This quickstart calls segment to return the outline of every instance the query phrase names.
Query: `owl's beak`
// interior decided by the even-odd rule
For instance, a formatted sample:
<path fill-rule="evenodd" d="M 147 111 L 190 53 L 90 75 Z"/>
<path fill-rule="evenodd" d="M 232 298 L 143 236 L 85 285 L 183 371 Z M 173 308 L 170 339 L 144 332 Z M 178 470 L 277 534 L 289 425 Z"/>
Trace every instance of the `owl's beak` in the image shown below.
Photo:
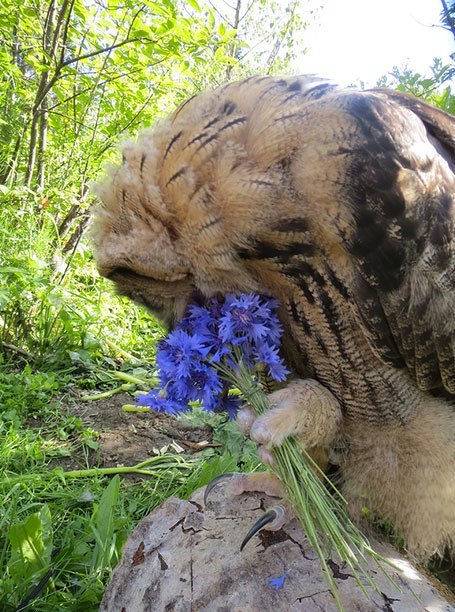
<path fill-rule="evenodd" d="M 173 331 L 178 325 L 182 318 L 188 315 L 188 308 L 193 304 L 204 306 L 207 302 L 207 300 L 200 291 L 195 289 L 187 296 L 181 296 L 173 301 L 172 309 L 170 309 L 165 313 L 159 313 L 158 316 L 159 317 L 169 333 Z"/>
<path fill-rule="evenodd" d="M 203 306 L 207 305 L 208 301 L 208 299 L 200 290 L 196 289 L 191 293 L 191 295 L 187 306 L 192 305 L 190 304 L 195 304 L 199 306 Z"/>

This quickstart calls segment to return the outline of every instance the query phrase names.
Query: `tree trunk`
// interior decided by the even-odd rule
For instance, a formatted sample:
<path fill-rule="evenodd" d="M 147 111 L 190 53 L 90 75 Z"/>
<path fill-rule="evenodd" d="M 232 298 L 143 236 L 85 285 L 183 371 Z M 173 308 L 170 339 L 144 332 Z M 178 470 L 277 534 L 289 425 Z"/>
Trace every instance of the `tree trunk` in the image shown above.
<path fill-rule="evenodd" d="M 25 178 L 25 186 L 30 188 L 32 180 L 35 166 L 36 154 L 37 143 L 38 123 L 38 114 L 36 111 L 33 113 L 30 131 L 29 150 L 28 158 L 27 162 Z"/>
<path fill-rule="evenodd" d="M 246 546 L 243 552 L 239 552 L 240 543 L 251 526 L 274 501 L 259 493 L 232 497 L 218 488 L 212 491 L 207 509 L 203 504 L 203 489 L 197 490 L 187 502 L 171 497 L 141 522 L 130 536 L 124 547 L 122 561 L 114 572 L 100 607 L 100 612 L 156 612 L 160 611 L 187 612 L 278 612 L 283 611 L 336 612 L 338 608 L 322 572 L 320 562 L 295 519 L 278 532 L 263 531 Z M 363 611 L 416 612 L 426 610 L 434 612 L 455 611 L 450 599 L 451 595 L 435 578 L 431 580 L 388 543 L 370 540 L 374 549 L 402 570 L 389 569 L 395 585 L 390 582 L 369 558 L 366 566 L 378 587 L 378 592 L 366 587 L 369 598 L 362 592 L 351 573 L 333 555 L 328 563 L 338 588 L 339 596 L 346 612 Z"/>
<path fill-rule="evenodd" d="M 49 67 L 48 71 L 42 72 L 33 106 L 30 131 L 29 151 L 25 179 L 25 186 L 30 187 L 32 182 L 38 156 L 38 185 L 43 187 L 44 179 L 44 155 L 46 143 L 47 127 L 47 113 L 48 109 L 47 98 L 52 87 L 58 78 L 64 64 L 64 55 L 67 32 L 73 6 L 70 0 L 64 0 L 57 14 L 57 0 L 50 0 L 48 7 L 43 35 L 43 49 L 42 62 Z M 50 77 L 50 69 L 53 61 L 55 65 L 54 74 Z M 59 58 L 57 55 L 60 47 Z"/>
<path fill-rule="evenodd" d="M 25 129 L 23 129 L 21 133 L 17 138 L 15 144 L 14 149 L 9 159 L 6 163 L 5 168 L 3 172 L 0 176 L 0 184 L 5 184 L 9 181 L 14 181 L 14 178 L 18 161 L 20 149 L 22 144 L 25 133 Z"/>
<path fill-rule="evenodd" d="M 241 0 L 237 0 L 234 13 L 234 22 L 232 27 L 237 31 L 239 27 L 240 21 Z M 235 59 L 237 49 L 237 43 L 236 39 L 238 38 L 238 33 L 236 32 L 234 39 L 230 46 L 229 45 L 228 55 Z M 233 66 L 229 64 L 226 69 L 226 77 L 228 81 L 230 78 Z"/>
<path fill-rule="evenodd" d="M 90 222 L 90 214 L 87 212 L 83 212 L 78 223 L 78 224 L 71 235 L 65 243 L 62 250 L 64 254 L 69 253 L 76 249 L 77 246 L 85 232 Z"/>
<path fill-rule="evenodd" d="M 48 112 L 47 98 L 45 98 L 41 105 L 39 128 L 39 136 L 37 150 L 37 184 L 40 189 L 44 190 L 45 178 L 45 155 L 47 142 L 48 120 L 47 122 Z"/>

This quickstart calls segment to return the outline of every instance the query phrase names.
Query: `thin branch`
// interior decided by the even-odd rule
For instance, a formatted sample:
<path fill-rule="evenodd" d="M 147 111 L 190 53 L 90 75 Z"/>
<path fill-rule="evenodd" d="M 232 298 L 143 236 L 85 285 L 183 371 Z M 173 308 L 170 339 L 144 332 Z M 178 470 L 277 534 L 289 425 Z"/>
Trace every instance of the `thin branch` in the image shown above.
<path fill-rule="evenodd" d="M 455 39 L 455 20 L 452 16 L 447 4 L 445 0 L 441 0 L 442 5 L 447 27 L 444 29 L 447 29 L 451 31 Z"/>
<path fill-rule="evenodd" d="M 130 35 L 134 24 L 139 15 L 143 12 L 144 12 L 145 7 L 143 5 L 133 16 L 127 32 L 127 39 L 128 39 Z"/>
<path fill-rule="evenodd" d="M 212 0 L 208 0 L 209 3 L 212 8 L 219 16 L 222 20 L 223 22 L 227 22 L 232 29 L 233 27 L 233 26 L 226 16 L 221 13 L 211 1 Z"/>
<path fill-rule="evenodd" d="M 62 63 L 57 66 L 53 77 L 49 80 L 47 85 L 41 93 L 38 101 L 38 105 L 47 94 L 53 86 L 61 77 L 61 73 L 62 69 L 74 63 L 99 55 L 103 53 L 107 53 L 117 48 L 133 42 L 147 41 L 153 43 L 158 42 L 145 38 L 139 38 L 135 39 L 128 39 L 121 42 L 102 49 L 73 58 Z"/>
<path fill-rule="evenodd" d="M 240 21 L 243 21 L 250 11 L 251 9 L 254 5 L 254 0 L 252 0 L 241 17 L 240 16 Z"/>
<path fill-rule="evenodd" d="M 224 4 L 230 8 L 231 10 L 235 10 L 235 7 L 231 5 L 225 0 L 223 0 Z"/>
<path fill-rule="evenodd" d="M 51 48 L 51 31 L 53 23 L 55 8 L 55 4 L 54 0 L 51 0 L 48 5 L 48 6 L 43 26 L 42 40 L 41 45 L 43 50 L 47 50 Z"/>
<path fill-rule="evenodd" d="M 75 2 L 75 0 L 72 0 L 71 3 L 68 14 L 68 18 L 65 22 L 64 28 L 61 39 L 61 48 L 59 64 L 61 64 L 64 58 L 69 29 L 70 21 L 70 17 L 72 14 Z"/>
<path fill-rule="evenodd" d="M 76 92 L 62 100 L 49 107 L 49 112 L 69 102 L 71 102 L 81 95 L 92 90 L 96 87 L 92 85 L 90 87 L 86 87 Z M 136 69 L 118 74 L 97 83 L 96 86 L 97 87 L 101 87 L 116 80 L 135 74 L 142 71 L 144 69 L 141 67 Z"/>
<path fill-rule="evenodd" d="M 127 130 L 132 126 L 148 104 L 148 102 L 152 99 L 156 92 L 152 92 L 147 98 L 140 108 L 135 114 L 132 118 L 119 132 L 119 135 Z"/>
<path fill-rule="evenodd" d="M 75 120 L 74 117 L 59 111 L 48 109 L 46 113 L 58 116 L 59 116 L 69 121 L 76 123 L 82 127 L 84 127 L 89 130 L 93 130 L 96 128 L 94 128 L 83 121 L 79 120 Z"/>
<path fill-rule="evenodd" d="M 240 21 L 241 0 L 237 0 L 237 3 L 235 8 L 234 21 L 234 26 L 233 26 L 236 31 L 236 33 L 232 42 L 229 46 L 228 52 L 231 58 L 235 58 L 235 54 L 237 49 L 238 33 L 238 29 Z M 227 79 L 229 79 L 232 71 L 233 65 L 229 64 L 226 69 L 226 75 Z"/>
<path fill-rule="evenodd" d="M 288 32 L 292 22 L 294 20 L 295 12 L 297 4 L 297 0 L 295 0 L 292 9 L 291 13 L 287 21 L 284 29 L 279 37 L 275 42 L 274 46 L 267 60 L 268 70 L 269 75 L 271 70 L 274 62 L 280 50 L 282 44 Z"/>
<path fill-rule="evenodd" d="M 80 61 L 94 57 L 103 53 L 106 53 L 130 43 L 135 42 L 145 41 L 156 44 L 157 41 L 146 38 L 139 38 L 127 39 L 119 43 L 117 43 L 108 47 L 104 48 L 73 58 L 62 63 L 59 67 L 61 69 L 67 66 Z"/>
<path fill-rule="evenodd" d="M 66 14 L 66 29 L 71 17 L 74 4 L 74 0 L 72 0 L 71 5 L 69 0 L 64 0 L 64 1 L 58 14 L 55 26 L 51 48 L 49 49 L 49 53 L 50 57 L 55 58 L 57 54 L 57 50 L 59 45 L 62 26 Z"/>

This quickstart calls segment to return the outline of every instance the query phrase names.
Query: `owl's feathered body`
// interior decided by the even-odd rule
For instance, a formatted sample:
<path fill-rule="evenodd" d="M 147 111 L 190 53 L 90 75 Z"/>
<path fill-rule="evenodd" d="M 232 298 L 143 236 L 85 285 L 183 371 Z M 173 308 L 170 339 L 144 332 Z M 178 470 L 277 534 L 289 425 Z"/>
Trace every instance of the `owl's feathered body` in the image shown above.
<path fill-rule="evenodd" d="M 123 163 L 98 190 L 104 206 L 98 210 L 94 234 L 99 271 L 116 283 L 120 292 L 145 305 L 171 325 L 183 314 L 196 290 L 206 296 L 234 291 L 254 291 L 274 295 L 282 304 L 281 316 L 286 332 L 284 349 L 297 377 L 319 381 L 339 402 L 342 416 L 335 436 L 326 437 L 316 415 L 314 431 L 321 431 L 320 441 L 339 462 L 354 515 L 364 506 L 393 522 L 415 553 L 425 557 L 455 544 L 455 425 L 453 399 L 455 392 L 455 250 L 453 237 L 455 210 L 455 119 L 415 98 L 387 90 L 347 91 L 308 77 L 253 77 L 192 98 L 135 143 L 124 146 Z M 304 397 L 298 409 L 306 410 Z"/>

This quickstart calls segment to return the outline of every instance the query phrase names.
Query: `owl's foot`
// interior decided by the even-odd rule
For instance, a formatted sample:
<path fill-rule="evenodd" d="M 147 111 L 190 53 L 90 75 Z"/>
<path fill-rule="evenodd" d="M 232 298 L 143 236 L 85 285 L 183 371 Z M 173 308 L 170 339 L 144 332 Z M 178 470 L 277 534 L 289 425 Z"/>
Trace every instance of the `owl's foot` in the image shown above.
<path fill-rule="evenodd" d="M 209 494 L 216 486 L 225 486 L 230 494 L 239 495 L 245 492 L 259 491 L 273 497 L 282 497 L 285 491 L 283 483 L 273 474 L 268 472 L 246 473 L 228 473 L 215 477 L 207 486 L 204 495 L 204 503 L 207 505 Z M 279 503 L 266 512 L 260 519 L 256 521 L 247 534 L 242 542 L 240 549 L 242 551 L 251 538 L 262 529 L 266 529 L 272 531 L 277 531 L 293 517 L 293 513 L 288 503 L 282 499 Z"/>
<path fill-rule="evenodd" d="M 327 464 L 327 456 L 324 448 L 333 440 L 339 428 L 342 418 L 342 412 L 338 401 L 329 390 L 313 379 L 299 379 L 293 381 L 286 387 L 270 394 L 268 398 L 271 408 L 264 414 L 258 417 L 251 408 L 247 407 L 239 411 L 237 421 L 240 429 L 259 445 L 258 451 L 262 461 L 268 464 L 273 464 L 272 449 L 282 445 L 286 438 L 296 435 L 324 471 Z M 283 498 L 285 493 L 284 485 L 276 476 L 268 472 L 261 472 L 249 474 L 227 474 L 217 477 L 207 486 L 204 497 L 206 503 L 211 490 L 216 486 L 221 485 L 228 487 L 228 493 L 236 495 L 250 491 L 260 491 L 272 496 Z M 278 530 L 294 516 L 287 502 L 282 499 L 279 503 L 254 524 L 242 543 L 241 550 L 256 532 L 264 528 L 271 530 Z"/>
<path fill-rule="evenodd" d="M 264 493 L 272 497 L 283 497 L 285 492 L 284 485 L 278 477 L 269 472 L 254 472 L 250 473 L 228 473 L 215 477 L 207 486 L 204 495 L 204 503 L 207 505 L 209 494 L 215 487 L 220 486 L 226 487 L 229 495 L 239 495 L 246 492 L 251 492 L 255 491 Z"/>
<path fill-rule="evenodd" d="M 309 449 L 328 445 L 336 435 L 342 420 L 342 412 L 339 402 L 331 392 L 317 381 L 310 379 L 299 379 L 293 381 L 287 386 L 268 395 L 268 400 L 271 407 L 267 412 L 258 417 L 248 406 L 239 411 L 237 421 L 239 428 L 254 441 L 259 445 L 259 451 L 264 462 L 269 464 L 272 460 L 270 449 L 281 446 L 287 437 L 297 436 L 305 448 Z"/>

